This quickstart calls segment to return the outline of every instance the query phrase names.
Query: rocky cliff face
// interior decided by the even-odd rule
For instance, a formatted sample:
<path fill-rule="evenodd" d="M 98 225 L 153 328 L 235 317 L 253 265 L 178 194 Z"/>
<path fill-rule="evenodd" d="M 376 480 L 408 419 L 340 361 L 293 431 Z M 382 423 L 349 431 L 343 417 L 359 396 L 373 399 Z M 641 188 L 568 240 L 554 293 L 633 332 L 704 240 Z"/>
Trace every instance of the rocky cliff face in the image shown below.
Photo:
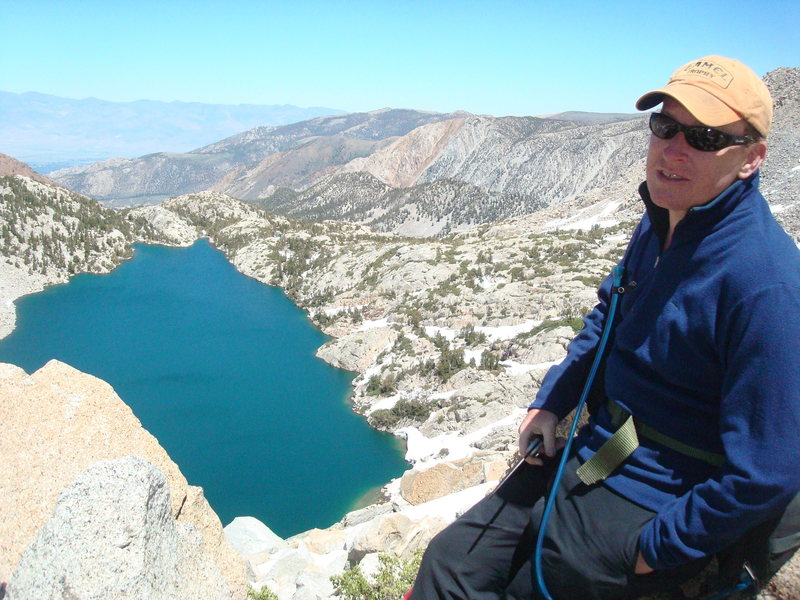
<path fill-rule="evenodd" d="M 800 192 L 800 68 L 782 68 L 769 73 L 765 76 L 764 80 L 773 97 L 775 108 L 773 126 L 768 139 L 768 151 L 766 160 L 762 170 L 762 189 L 779 221 L 798 238 L 797 233 L 800 228 L 800 207 L 797 202 Z"/>
<path fill-rule="evenodd" d="M 224 539 L 220 522 L 204 498 L 201 489 L 189 485 L 179 469 L 108 384 L 54 360 L 30 376 L 14 365 L 0 365 L 0 416 L 5 430 L 0 440 L 0 454 L 4 467 L 0 490 L 0 581 L 12 581 L 13 598 L 69 597 L 66 587 L 86 585 L 81 575 L 91 575 L 99 586 L 113 586 L 113 569 L 91 574 L 91 561 L 110 560 L 102 550 L 110 544 L 121 559 L 121 551 L 143 553 L 152 559 L 186 560 L 190 564 L 214 565 L 213 571 L 206 574 L 215 598 L 242 599 L 246 588 L 246 572 L 243 564 Z M 114 477 L 106 473 L 103 486 L 85 472 L 99 462 L 131 456 L 140 457 L 152 466 L 127 468 L 125 479 L 146 479 L 146 485 L 133 491 L 127 484 L 118 487 Z M 158 540 L 158 532 L 139 538 L 139 528 L 152 526 L 171 532 L 172 541 Z M 86 533 L 92 528 L 97 539 L 70 539 L 69 528 Z M 139 572 L 148 585 L 158 585 L 157 571 Z M 192 547 L 191 551 L 170 554 L 162 543 Z M 139 597 L 98 593 L 76 597 Z M 113 536 L 117 534 L 130 536 L 133 547 Z M 58 574 L 65 574 L 75 580 L 58 581 Z M 115 492 L 131 491 L 131 496 L 117 496 Z M 49 571 L 60 563 L 66 571 Z M 92 488 L 87 498 L 78 491 Z M 33 544 L 22 564 L 21 556 Z M 177 584 L 173 573 L 167 581 Z"/>
<path fill-rule="evenodd" d="M 410 235 L 439 235 L 533 212 L 549 205 L 567 201 L 588 190 L 602 187 L 612 181 L 614 175 L 627 170 L 644 156 L 647 135 L 643 117 L 609 124 L 595 125 L 522 117 L 493 118 L 471 116 L 421 127 L 366 158 L 354 160 L 298 194 L 292 206 L 282 210 L 282 214 L 310 220 L 333 219 L 366 223 L 379 230 L 399 232 Z M 267 197 L 260 204 L 276 210 Z"/>

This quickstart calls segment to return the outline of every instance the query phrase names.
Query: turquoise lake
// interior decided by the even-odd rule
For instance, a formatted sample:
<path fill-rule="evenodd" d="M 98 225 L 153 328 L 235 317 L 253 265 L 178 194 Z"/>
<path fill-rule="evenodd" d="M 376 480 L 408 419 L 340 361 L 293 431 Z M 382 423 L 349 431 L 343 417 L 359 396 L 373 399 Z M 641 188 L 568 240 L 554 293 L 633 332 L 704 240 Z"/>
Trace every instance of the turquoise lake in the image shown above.
<path fill-rule="evenodd" d="M 17 328 L 0 343 L 0 362 L 15 363 L 30 373 L 54 358 L 108 381 L 179 466 L 190 484 L 203 486 L 207 499 L 225 525 L 237 516 L 255 516 L 283 538 L 314 527 L 328 527 L 353 508 L 363 496 L 406 470 L 399 440 L 371 429 L 363 418 L 353 413 L 348 400 L 354 374 L 334 368 L 315 357 L 315 352 L 327 339 L 280 290 L 242 275 L 207 240 L 200 240 L 187 249 L 136 245 L 134 257 L 107 275 L 79 274 L 69 282 L 17 300 Z"/>

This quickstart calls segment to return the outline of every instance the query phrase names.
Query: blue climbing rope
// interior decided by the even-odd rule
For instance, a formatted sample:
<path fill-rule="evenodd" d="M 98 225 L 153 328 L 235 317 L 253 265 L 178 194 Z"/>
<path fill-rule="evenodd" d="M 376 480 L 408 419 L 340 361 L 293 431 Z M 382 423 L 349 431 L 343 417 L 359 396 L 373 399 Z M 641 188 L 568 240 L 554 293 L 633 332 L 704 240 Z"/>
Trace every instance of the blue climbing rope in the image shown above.
<path fill-rule="evenodd" d="M 593 362 L 575 410 L 575 414 L 563 453 L 558 466 L 540 523 L 535 552 L 535 567 L 538 586 L 546 600 L 553 600 L 548 590 L 543 576 L 541 564 L 543 543 L 546 529 L 555 500 L 559 483 L 562 477 L 576 431 L 579 418 L 601 363 L 612 327 L 620 294 L 625 291 L 622 287 L 622 279 L 625 268 L 621 265 L 616 265 L 612 272 L 612 294 L 607 317 Z"/>

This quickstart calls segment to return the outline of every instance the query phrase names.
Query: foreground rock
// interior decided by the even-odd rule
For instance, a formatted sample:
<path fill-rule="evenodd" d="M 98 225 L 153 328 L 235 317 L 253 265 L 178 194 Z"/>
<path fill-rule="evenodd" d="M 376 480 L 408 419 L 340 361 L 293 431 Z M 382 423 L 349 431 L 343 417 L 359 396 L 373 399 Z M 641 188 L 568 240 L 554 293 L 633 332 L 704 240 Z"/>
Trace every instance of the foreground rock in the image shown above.
<path fill-rule="evenodd" d="M 203 539 L 195 527 L 173 520 L 168 482 L 163 473 L 142 458 L 130 456 L 97 463 L 88 469 L 61 494 L 51 517 L 25 552 L 8 587 L 7 600 L 20 600 L 46 598 L 78 598 L 82 600 L 171 599 L 198 598 L 226 600 L 232 596 L 227 582 L 209 555 L 204 552 Z"/>
<path fill-rule="evenodd" d="M 100 461 L 134 455 L 145 459 L 163 473 L 169 488 L 171 517 L 194 528 L 202 539 L 203 551 L 227 580 L 231 598 L 244 598 L 247 580 L 245 566 L 224 538 L 221 523 L 206 501 L 200 488 L 189 485 L 177 466 L 107 383 L 57 361 L 51 361 L 31 376 L 14 365 L 0 364 L 0 417 L 4 430 L 0 440 L 0 462 L 3 466 L 3 476 L 0 480 L 0 581 L 8 581 L 22 554 L 51 516 L 61 492 L 88 468 Z"/>

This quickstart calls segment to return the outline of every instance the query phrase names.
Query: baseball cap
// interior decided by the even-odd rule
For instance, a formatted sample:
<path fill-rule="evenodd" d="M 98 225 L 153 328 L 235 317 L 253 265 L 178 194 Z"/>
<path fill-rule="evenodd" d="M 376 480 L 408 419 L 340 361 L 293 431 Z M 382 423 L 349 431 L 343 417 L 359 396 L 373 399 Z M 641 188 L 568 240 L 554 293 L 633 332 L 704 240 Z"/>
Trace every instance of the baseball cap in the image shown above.
<path fill-rule="evenodd" d="M 690 62 L 675 71 L 665 87 L 645 93 L 636 103 L 636 109 L 647 110 L 662 102 L 667 95 L 678 101 L 702 124 L 712 127 L 718 127 L 744 119 L 766 138 L 771 125 L 773 109 L 771 96 L 765 84 L 751 69 L 738 60 L 715 55 L 710 55 Z"/>

